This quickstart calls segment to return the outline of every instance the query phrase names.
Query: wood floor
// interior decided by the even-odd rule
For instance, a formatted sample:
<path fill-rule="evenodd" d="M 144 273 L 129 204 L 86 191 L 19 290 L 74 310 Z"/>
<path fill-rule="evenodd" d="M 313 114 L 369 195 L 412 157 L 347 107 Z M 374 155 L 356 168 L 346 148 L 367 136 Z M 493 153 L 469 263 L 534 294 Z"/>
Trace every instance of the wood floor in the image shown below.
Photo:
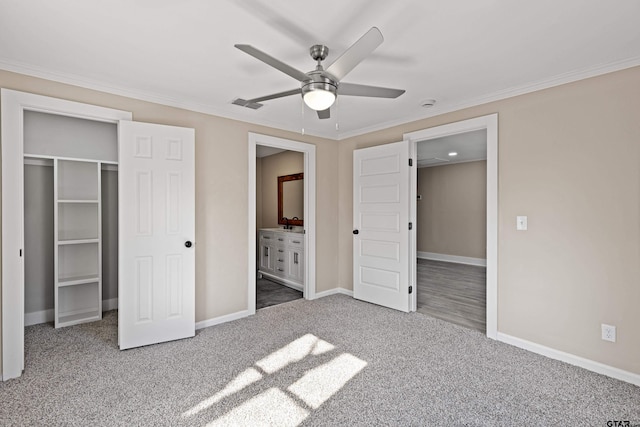
<path fill-rule="evenodd" d="M 486 333 L 486 267 L 468 265 L 422 259 L 417 259 L 417 311 L 424 314 Z"/>
<path fill-rule="evenodd" d="M 256 309 L 259 309 L 299 299 L 303 297 L 303 293 L 294 289 L 288 287 L 263 278 L 256 280 Z"/>

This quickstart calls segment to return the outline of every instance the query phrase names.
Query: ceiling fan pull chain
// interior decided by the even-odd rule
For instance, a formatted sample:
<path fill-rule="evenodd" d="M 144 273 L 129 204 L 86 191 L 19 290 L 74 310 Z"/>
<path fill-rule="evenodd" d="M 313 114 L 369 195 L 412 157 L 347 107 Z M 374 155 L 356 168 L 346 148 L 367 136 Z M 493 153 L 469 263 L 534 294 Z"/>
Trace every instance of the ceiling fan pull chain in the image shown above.
<path fill-rule="evenodd" d="M 335 106 L 335 110 L 336 122 L 335 127 L 337 133 L 339 130 L 339 103 L 338 99 L 336 99 Z"/>
<path fill-rule="evenodd" d="M 305 109 L 305 104 L 301 97 L 301 113 L 302 121 L 301 134 L 304 135 L 305 133 L 304 125 Z"/>

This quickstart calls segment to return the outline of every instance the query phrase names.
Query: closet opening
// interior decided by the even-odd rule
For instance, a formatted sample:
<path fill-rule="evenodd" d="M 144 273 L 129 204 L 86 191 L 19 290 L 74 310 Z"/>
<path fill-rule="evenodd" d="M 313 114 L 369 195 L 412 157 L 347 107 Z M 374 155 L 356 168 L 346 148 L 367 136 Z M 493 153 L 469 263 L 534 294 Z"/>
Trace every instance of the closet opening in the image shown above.
<path fill-rule="evenodd" d="M 24 218 L 24 327 L 49 322 L 57 328 L 101 320 L 104 312 L 118 309 L 118 211 L 117 124 L 42 112 L 25 110 L 23 115 L 24 155 L 23 182 Z"/>

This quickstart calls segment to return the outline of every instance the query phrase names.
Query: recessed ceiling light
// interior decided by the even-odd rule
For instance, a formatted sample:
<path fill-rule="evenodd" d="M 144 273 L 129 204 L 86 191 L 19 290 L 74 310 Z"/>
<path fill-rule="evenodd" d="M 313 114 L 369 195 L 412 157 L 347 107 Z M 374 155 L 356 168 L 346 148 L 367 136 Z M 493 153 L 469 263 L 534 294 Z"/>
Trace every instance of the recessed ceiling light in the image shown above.
<path fill-rule="evenodd" d="M 459 154 L 456 152 L 449 152 L 448 155 L 452 157 L 456 156 Z"/>
<path fill-rule="evenodd" d="M 420 102 L 421 107 L 425 108 L 429 108 L 434 106 L 436 102 L 436 100 L 434 99 L 425 99 Z"/>

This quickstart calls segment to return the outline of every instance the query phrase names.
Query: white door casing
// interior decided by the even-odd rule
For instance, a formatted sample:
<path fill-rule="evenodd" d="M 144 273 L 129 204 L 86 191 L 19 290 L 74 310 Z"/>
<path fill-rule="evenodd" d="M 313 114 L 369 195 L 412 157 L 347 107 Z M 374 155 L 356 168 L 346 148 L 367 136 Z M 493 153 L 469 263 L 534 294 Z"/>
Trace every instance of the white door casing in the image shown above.
<path fill-rule="evenodd" d="M 486 297 L 486 336 L 492 339 L 498 339 L 498 285 L 497 281 L 498 259 L 498 114 L 490 114 L 490 115 L 478 117 L 403 134 L 403 139 L 409 141 L 413 144 L 412 151 L 415 155 L 415 143 L 428 140 L 482 129 L 486 129 L 487 135 L 487 213 L 486 236 L 487 240 Z M 416 221 L 417 211 L 415 201 L 417 197 L 417 171 L 411 170 L 412 180 L 410 200 L 412 201 L 411 210 L 411 217 Z M 417 242 L 413 234 L 411 245 L 415 252 Z M 416 267 L 415 262 L 412 266 L 412 274 L 416 275 Z M 416 298 L 412 299 L 412 306 L 416 306 Z M 418 292 L 414 292 L 411 297 L 416 297 Z"/>
<path fill-rule="evenodd" d="M 2 88 L 0 97 L 2 117 L 1 124 L 2 154 L 2 381 L 20 376 L 24 367 L 24 263 L 22 255 L 24 244 L 24 189 L 23 170 L 24 148 L 24 111 L 36 111 L 104 122 L 117 123 L 121 120 L 131 120 L 133 113 L 108 108 Z"/>
<path fill-rule="evenodd" d="M 409 282 L 410 278 L 409 203 L 409 140 L 354 151 L 354 209 L 353 226 L 354 298 L 406 312 L 410 310 Z"/>
<path fill-rule="evenodd" d="M 120 350 L 194 336 L 195 330 L 195 219 L 194 129 L 135 122 L 119 122 L 119 258 L 119 344 Z"/>
<path fill-rule="evenodd" d="M 256 256 L 256 146 L 261 145 L 287 150 L 302 152 L 304 156 L 304 228 L 305 232 L 304 247 L 302 251 L 303 298 L 311 300 L 316 299 L 316 147 L 312 144 L 249 132 L 248 137 L 248 228 L 247 232 L 248 240 L 248 276 L 247 281 L 248 285 L 247 310 L 241 317 L 256 314 L 256 273 L 258 260 Z"/>

